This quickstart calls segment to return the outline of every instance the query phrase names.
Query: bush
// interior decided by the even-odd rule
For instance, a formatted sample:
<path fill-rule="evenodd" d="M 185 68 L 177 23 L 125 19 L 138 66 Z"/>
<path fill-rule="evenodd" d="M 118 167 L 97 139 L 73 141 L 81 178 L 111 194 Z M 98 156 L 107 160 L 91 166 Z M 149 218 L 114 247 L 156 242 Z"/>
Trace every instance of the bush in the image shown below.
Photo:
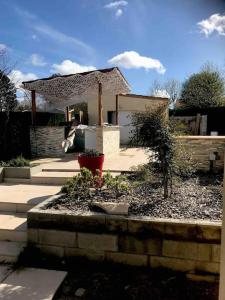
<path fill-rule="evenodd" d="M 198 164 L 197 162 L 193 160 L 192 153 L 191 151 L 186 149 L 184 145 L 183 146 L 180 142 L 176 142 L 174 145 L 174 149 L 173 166 L 173 171 L 175 175 L 185 178 L 189 178 L 198 171 Z"/>
<path fill-rule="evenodd" d="M 131 168 L 132 174 L 132 180 L 136 181 L 145 182 L 150 182 L 154 180 L 155 178 L 155 169 L 152 164 L 148 163 L 150 164 L 139 165 Z"/>
<path fill-rule="evenodd" d="M 117 198 L 123 194 L 128 191 L 129 185 L 126 177 L 121 175 L 113 177 L 109 172 L 101 178 L 97 175 L 98 176 L 93 176 L 92 172 L 86 168 L 82 168 L 80 173 L 69 180 L 68 180 L 66 184 L 62 187 L 61 192 L 66 194 L 68 197 L 82 200 L 93 197 L 97 193 L 103 193 L 110 192 L 113 196 Z"/>
<path fill-rule="evenodd" d="M 0 162 L 0 166 L 3 167 L 29 167 L 30 165 L 30 161 L 21 156 L 19 156 L 6 162 L 2 161 Z"/>

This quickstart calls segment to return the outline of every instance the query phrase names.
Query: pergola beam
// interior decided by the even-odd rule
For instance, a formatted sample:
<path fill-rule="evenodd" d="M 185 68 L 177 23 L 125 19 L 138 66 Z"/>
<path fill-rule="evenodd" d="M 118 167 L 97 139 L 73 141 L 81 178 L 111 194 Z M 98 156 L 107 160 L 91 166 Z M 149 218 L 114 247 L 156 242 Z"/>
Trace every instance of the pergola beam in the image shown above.
<path fill-rule="evenodd" d="M 118 93 L 116 96 L 116 125 L 119 125 L 119 111 L 118 98 Z"/>
<path fill-rule="evenodd" d="M 69 106 L 66 106 L 66 122 L 69 122 Z"/>
<path fill-rule="evenodd" d="M 36 121 L 36 94 L 35 90 L 32 90 L 31 93 L 32 110 L 32 125 L 35 125 Z"/>
<path fill-rule="evenodd" d="M 98 125 L 102 127 L 103 125 L 103 113 L 102 98 L 102 85 L 99 81 L 98 86 Z"/>

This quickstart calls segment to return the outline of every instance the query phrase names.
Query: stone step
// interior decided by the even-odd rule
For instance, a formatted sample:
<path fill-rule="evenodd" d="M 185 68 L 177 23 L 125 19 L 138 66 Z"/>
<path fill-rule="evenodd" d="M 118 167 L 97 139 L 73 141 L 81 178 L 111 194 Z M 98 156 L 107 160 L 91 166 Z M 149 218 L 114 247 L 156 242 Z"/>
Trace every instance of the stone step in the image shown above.
<path fill-rule="evenodd" d="M 32 176 L 31 183 L 34 184 L 41 184 L 58 185 L 62 185 L 66 183 L 68 179 L 69 179 L 78 174 L 80 172 L 78 171 L 75 172 L 71 171 L 66 171 L 68 172 L 62 171 L 57 171 L 57 172 L 47 170 L 49 171 L 45 171 L 35 174 L 36 175 Z M 114 172 L 113 171 L 112 176 L 117 176 L 121 174 L 120 172 Z M 103 174 L 106 174 L 106 172 L 103 172 Z"/>
<path fill-rule="evenodd" d="M 31 181 L 32 184 L 42 184 L 57 185 L 61 185 L 65 184 L 68 179 L 71 178 L 79 173 L 80 172 L 41 172 L 32 176 Z"/>
<path fill-rule="evenodd" d="M 30 268 L 22 268 L 16 270 L 7 276 L 7 277 L 0 285 L 0 299 L 15 300 L 23 300 L 27 299 L 36 300 L 52 300 L 57 290 L 65 278 L 67 273 L 63 271 L 59 271 L 42 269 Z"/>
<path fill-rule="evenodd" d="M 26 245 L 26 243 L 18 242 L 0 241 L 0 263 L 12 263 L 16 262 L 19 255 L 22 251 L 23 249 Z"/>
<path fill-rule="evenodd" d="M 31 179 L 17 178 L 4 178 L 4 183 L 8 183 L 19 184 L 19 183 L 24 184 L 29 184 L 31 183 Z"/>
<path fill-rule="evenodd" d="M 28 241 L 27 240 L 27 215 L 23 213 L 12 213 L 0 212 L 0 241 L 24 242 Z"/>
<path fill-rule="evenodd" d="M 49 197 L 59 192 L 60 190 L 60 186 L 38 185 L 34 185 L 18 183 L 0 183 L 0 211 L 7 212 L 22 212 L 20 213 L 26 212 Z"/>

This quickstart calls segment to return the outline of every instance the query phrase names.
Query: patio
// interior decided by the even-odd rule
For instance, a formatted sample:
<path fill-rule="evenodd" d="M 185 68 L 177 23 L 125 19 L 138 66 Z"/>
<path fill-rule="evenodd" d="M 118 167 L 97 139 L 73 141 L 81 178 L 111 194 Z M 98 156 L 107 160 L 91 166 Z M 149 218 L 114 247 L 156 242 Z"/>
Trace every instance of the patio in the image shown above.
<path fill-rule="evenodd" d="M 143 148 L 122 148 L 119 153 L 110 156 L 106 156 L 103 168 L 104 171 L 117 172 L 115 173 L 121 172 L 125 172 L 130 171 L 131 168 L 148 162 L 148 156 Z M 44 158 L 36 159 L 31 162 L 37 163 L 42 165 L 42 172 L 59 172 L 59 176 L 61 172 L 78 172 L 80 169 L 78 162 L 78 153 L 68 153 L 65 157 L 59 158 Z"/>

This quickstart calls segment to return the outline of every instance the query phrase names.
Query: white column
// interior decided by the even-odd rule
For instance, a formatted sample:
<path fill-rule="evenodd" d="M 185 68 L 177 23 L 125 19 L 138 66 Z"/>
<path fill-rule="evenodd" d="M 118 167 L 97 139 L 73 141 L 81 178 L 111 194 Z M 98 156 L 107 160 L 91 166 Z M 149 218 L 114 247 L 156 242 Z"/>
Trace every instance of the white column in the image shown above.
<path fill-rule="evenodd" d="M 222 222 L 221 239 L 221 248 L 220 265 L 220 275 L 219 294 L 219 300 L 225 300 L 225 177 L 223 183 L 223 218 Z M 224 178 L 225 176 L 225 166 L 224 168 Z M 224 161 L 224 167 L 225 165 L 225 160 Z M 225 159 L 225 155 L 224 154 L 224 159 Z"/>

